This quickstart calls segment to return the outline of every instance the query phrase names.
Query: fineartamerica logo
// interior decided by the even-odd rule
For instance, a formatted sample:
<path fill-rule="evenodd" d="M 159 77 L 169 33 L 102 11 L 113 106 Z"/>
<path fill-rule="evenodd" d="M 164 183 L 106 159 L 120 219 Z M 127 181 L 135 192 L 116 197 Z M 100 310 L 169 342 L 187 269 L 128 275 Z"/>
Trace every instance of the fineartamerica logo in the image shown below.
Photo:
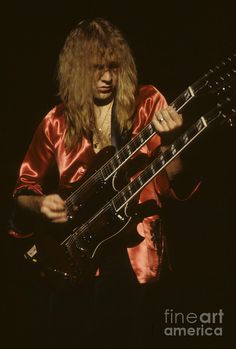
<path fill-rule="evenodd" d="M 220 308 L 218 312 L 205 312 L 198 314 L 192 312 L 184 314 L 180 312 L 176 312 L 172 309 L 165 309 L 164 315 L 166 327 L 164 329 L 164 334 L 167 336 L 222 336 L 223 332 L 222 326 L 224 313 Z"/>

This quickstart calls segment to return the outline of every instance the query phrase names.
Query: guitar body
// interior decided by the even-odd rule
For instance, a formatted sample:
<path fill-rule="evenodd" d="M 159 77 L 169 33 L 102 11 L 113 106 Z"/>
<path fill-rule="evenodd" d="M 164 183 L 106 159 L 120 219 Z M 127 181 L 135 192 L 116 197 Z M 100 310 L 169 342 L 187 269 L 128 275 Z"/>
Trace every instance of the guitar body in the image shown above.
<path fill-rule="evenodd" d="M 123 227 L 126 223 L 127 217 L 121 220 L 114 215 L 113 212 L 107 212 L 102 215 L 96 223 L 95 233 L 93 233 L 95 227 L 91 227 L 91 234 L 81 237 L 80 242 L 76 245 L 71 243 L 73 234 L 77 227 L 81 227 L 86 222 L 102 207 L 108 203 L 111 198 L 129 182 L 131 176 L 145 167 L 150 160 L 145 154 L 140 154 L 131 160 L 106 181 L 101 175 L 100 168 L 114 155 L 115 151 L 114 147 L 110 146 L 101 150 L 95 157 L 93 165 L 79 182 L 74 184 L 72 188 L 59 193 L 67 202 L 69 220 L 65 223 L 59 224 L 51 223 L 44 219 L 37 220 L 34 227 L 35 243 L 33 247 L 24 254 L 26 258 L 31 260 L 37 260 L 44 274 L 48 276 L 52 285 L 56 285 L 57 288 L 63 286 L 64 281 L 74 284 L 80 283 L 86 279 L 94 275 L 96 268 L 95 258 L 93 258 L 98 248 L 103 242 L 107 240 L 111 231 L 123 230 Z M 88 239 L 86 238 L 92 234 L 93 238 Z M 97 229 L 99 229 L 99 238 L 97 235 Z"/>
<path fill-rule="evenodd" d="M 56 225 L 55 230 L 52 232 L 52 224 L 44 225 L 44 231 L 36 234 L 37 257 L 45 274 L 50 280 L 50 284 L 54 287 L 64 289 L 71 286 L 76 287 L 92 278 L 95 274 L 99 264 L 99 260 L 103 246 L 112 240 L 112 243 L 122 243 L 125 248 L 139 244 L 143 239 L 137 232 L 136 225 L 146 217 L 158 213 L 158 208 L 154 200 L 150 200 L 142 204 L 136 204 L 130 205 L 117 215 L 114 211 L 113 207 L 108 205 L 106 209 L 100 214 L 91 220 L 89 225 L 84 224 L 79 228 L 75 228 L 72 235 L 72 223 Z M 65 236 L 67 236 L 62 242 L 58 242 Z"/>
<path fill-rule="evenodd" d="M 86 220 L 94 213 L 108 200 L 114 195 L 114 190 L 112 186 L 112 176 L 107 182 L 103 177 L 99 170 L 115 153 L 115 147 L 109 146 L 100 151 L 96 156 L 91 167 L 90 167 L 82 178 L 82 179 L 72 185 L 71 188 L 59 192 L 60 196 L 65 200 L 70 220 L 76 220 L 77 225 L 81 223 Z M 98 172 L 98 175 L 95 173 Z"/>
<path fill-rule="evenodd" d="M 150 160 L 147 155 L 142 153 L 133 158 L 128 160 L 125 165 L 123 165 L 121 169 L 116 170 L 107 180 L 102 170 L 103 166 L 112 158 L 115 153 L 115 148 L 111 146 L 108 146 L 103 149 L 96 155 L 93 163 L 84 176 L 77 183 L 73 184 L 71 188 L 63 191 L 59 193 L 61 197 L 65 199 L 68 212 L 69 219 L 74 222 L 75 226 L 79 226 L 86 221 L 95 213 L 130 181 L 130 177 L 131 177 L 141 170 L 148 164 Z"/>
<path fill-rule="evenodd" d="M 93 260 L 86 258 L 78 253 L 76 261 L 72 258 L 67 249 L 61 242 L 60 240 L 63 236 L 72 234 L 69 225 L 58 226 L 52 231 L 52 226 L 41 226 L 45 230 L 42 232 L 35 233 L 35 245 L 37 252 L 35 257 L 43 275 L 52 288 L 65 290 L 65 289 L 77 286 L 93 277 L 96 271 L 96 266 Z M 55 238 L 57 233 L 57 238 Z M 80 271 L 83 270 L 83 273 Z"/>
<path fill-rule="evenodd" d="M 156 203 L 151 200 L 141 205 L 132 205 L 142 189 L 174 158 L 182 151 L 216 119 L 229 113 L 223 109 L 231 101 L 228 97 L 222 104 L 218 104 L 212 112 L 199 119 L 181 136 L 177 138 L 165 152 L 156 155 L 156 159 L 150 161 L 144 154 L 132 157 L 156 132 L 155 128 L 151 123 L 145 126 L 141 132 L 132 139 L 117 153 L 113 147 L 107 147 L 101 150 L 95 157 L 93 164 L 80 181 L 67 190 L 60 194 L 65 200 L 69 218 L 66 224 L 50 224 L 46 222 L 36 222 L 35 233 L 35 244 L 26 252 L 25 257 L 33 261 L 37 260 L 46 274 L 50 274 L 50 280 L 68 280 L 77 285 L 94 275 L 97 268 L 100 253 L 103 245 L 116 238 L 123 240 L 125 247 L 137 244 L 143 239 L 137 234 L 136 225 L 146 217 L 159 212 Z M 214 70 L 211 70 L 200 79 L 186 89 L 171 105 L 179 112 L 185 105 L 201 92 L 205 90 L 215 94 L 217 98 L 231 88 L 230 83 L 235 81 L 234 55 L 233 59 L 228 59 L 226 63 L 222 62 L 221 68 L 217 66 L 215 70 L 218 79 L 214 80 Z M 143 171 L 130 182 L 130 178 L 143 169 Z M 231 65 L 228 73 L 227 65 Z"/>

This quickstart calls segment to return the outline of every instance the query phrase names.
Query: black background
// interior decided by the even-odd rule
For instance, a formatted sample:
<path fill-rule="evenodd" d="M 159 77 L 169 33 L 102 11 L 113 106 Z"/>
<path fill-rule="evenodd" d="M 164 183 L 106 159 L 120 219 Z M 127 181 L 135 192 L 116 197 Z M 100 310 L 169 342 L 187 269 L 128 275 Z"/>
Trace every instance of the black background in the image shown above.
<path fill-rule="evenodd" d="M 235 51 L 235 14 L 233 2 L 167 2 L 149 1 L 144 3 L 103 1 L 87 1 L 69 1 L 51 2 L 11 3 L 7 3 L 5 9 L 1 11 L 1 56 L 2 86 L 0 147 L 1 151 L 1 187 L 0 192 L 1 208 L 2 288 L 4 292 L 3 305 L 6 305 L 6 319 L 2 319 L 8 329 L 12 328 L 13 334 L 17 323 L 24 323 L 28 316 L 32 317 L 32 303 L 37 313 L 43 298 L 36 305 L 29 299 L 36 290 L 34 278 L 20 259 L 16 246 L 12 247 L 6 236 L 7 222 L 12 205 L 11 194 L 16 178 L 18 169 L 36 126 L 41 119 L 56 101 L 56 66 L 58 54 L 69 31 L 76 23 L 85 18 L 99 16 L 109 19 L 122 30 L 132 49 L 137 63 L 140 83 L 155 84 L 166 97 L 169 102 L 210 68 Z M 176 275 L 176 282 L 182 301 L 179 306 L 179 311 L 218 311 L 221 307 L 225 313 L 224 324 L 224 337 L 220 340 L 226 340 L 232 331 L 234 299 L 233 294 L 235 242 L 234 200 L 235 194 L 235 129 L 224 126 L 204 136 L 192 150 L 202 159 L 201 173 L 203 182 L 201 191 L 187 203 L 170 204 L 169 211 L 170 221 L 169 225 L 172 251 Z"/>

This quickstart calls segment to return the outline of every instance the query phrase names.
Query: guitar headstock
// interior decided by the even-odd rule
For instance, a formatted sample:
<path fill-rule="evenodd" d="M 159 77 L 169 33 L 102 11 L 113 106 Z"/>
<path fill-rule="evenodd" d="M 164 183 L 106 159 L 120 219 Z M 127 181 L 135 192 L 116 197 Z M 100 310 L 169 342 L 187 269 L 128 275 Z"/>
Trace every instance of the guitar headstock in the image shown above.
<path fill-rule="evenodd" d="M 231 55 L 233 56 L 228 57 L 222 61 L 213 68 L 209 69 L 209 71 L 193 84 L 191 87 L 195 95 L 197 95 L 202 92 L 208 92 L 214 94 L 219 94 L 225 91 L 224 89 L 229 87 L 236 79 L 236 54 Z"/>
<path fill-rule="evenodd" d="M 218 102 L 214 108 L 205 115 L 204 114 L 204 118 L 208 125 L 217 120 L 222 124 L 228 123 L 227 124 L 232 127 L 234 126 L 234 119 L 236 116 L 236 105 L 235 90 L 234 93 L 230 98 L 229 96 L 225 98 Z"/>
<path fill-rule="evenodd" d="M 224 123 L 227 123 L 230 127 L 234 127 L 235 123 L 236 112 L 236 108 L 231 108 L 231 109 L 228 113 L 224 113 L 223 111 L 222 116 L 222 117 L 224 121 Z"/>

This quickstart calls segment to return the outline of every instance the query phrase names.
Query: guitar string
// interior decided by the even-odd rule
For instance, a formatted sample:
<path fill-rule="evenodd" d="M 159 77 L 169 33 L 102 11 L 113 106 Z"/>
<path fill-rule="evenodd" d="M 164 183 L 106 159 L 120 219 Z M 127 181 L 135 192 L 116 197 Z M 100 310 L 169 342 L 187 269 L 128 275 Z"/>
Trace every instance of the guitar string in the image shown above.
<path fill-rule="evenodd" d="M 91 223 L 96 217 L 93 217 L 84 224 L 78 229 L 69 237 L 69 241 L 67 243 L 70 247 L 75 240 L 75 235 L 82 234 L 83 234 L 83 232 L 87 230 L 87 225 Z M 108 207 L 109 208 L 110 203 L 109 203 L 103 207 L 101 211 L 105 211 Z M 163 155 L 164 157 L 166 153 L 168 155 L 169 151 L 165 151 Z M 158 165 L 158 160 L 160 163 L 160 160 L 156 159 Z M 191 128 L 187 131 L 190 131 L 187 133 L 190 133 Z M 177 143 L 178 139 L 177 139 L 175 143 Z M 181 138 L 183 138 L 182 136 Z M 168 156 L 166 157 L 168 158 Z"/>
<path fill-rule="evenodd" d="M 78 193 L 77 191 L 76 195 L 74 194 L 75 195 L 73 196 L 69 199 L 74 200 L 74 198 L 75 197 L 75 198 L 78 197 Z M 71 208 L 69 207 L 74 205 L 73 201 L 66 207 Z M 97 177 L 93 178 L 92 178 L 90 182 L 92 183 L 96 178 Z M 84 191 L 82 190 L 79 192 L 81 193 Z M 86 191 L 86 188 L 83 190 Z M 113 165 L 113 161 L 111 161 L 112 163 Z"/>
<path fill-rule="evenodd" d="M 214 70 L 209 70 L 209 72 L 203 76 L 203 77 L 198 80 L 191 86 L 193 90 L 202 80 L 203 80 L 210 75 L 214 73 Z M 69 200 L 67 201 L 72 200 L 72 201 L 71 205 L 73 206 L 74 204 L 73 199 L 76 198 L 79 193 L 79 189 L 78 191 L 75 191 L 71 196 L 67 198 Z M 172 104 L 177 103 L 175 102 L 179 101 L 177 100 L 182 98 L 183 100 L 183 98 L 181 94 Z M 220 65 L 225 67 L 228 64 L 223 61 Z M 113 163 L 113 158 L 109 160 L 111 160 L 111 164 L 114 165 L 115 163 L 114 161 Z M 229 62 L 232 63 L 232 62 L 231 58 L 228 57 Z M 91 178 L 91 182 L 94 179 L 96 179 L 96 175 L 94 178 Z M 116 154 L 117 155 L 113 157 L 115 158 L 118 157 L 119 154 Z M 84 188 L 81 188 L 81 193 L 83 189 Z M 217 69 L 219 70 L 219 68 L 217 65 Z M 229 77 L 229 74 L 227 74 L 227 77 Z M 90 182 L 88 181 L 86 184 L 87 184 Z M 232 71 L 235 73 L 235 70 Z M 235 57 L 236 55 L 234 55 L 234 59 Z M 74 197 L 72 196 L 75 195 Z M 104 167 L 105 169 L 105 166 Z"/>
<path fill-rule="evenodd" d="M 126 159 L 126 156 L 125 151 L 128 147 L 132 148 L 135 144 L 140 136 L 140 133 L 137 138 L 137 136 L 128 143 L 127 143 L 125 147 L 126 148 L 125 150 L 123 149 L 119 151 L 99 169 L 100 173 L 95 173 L 83 184 L 72 193 L 66 200 L 68 203 L 68 201 L 72 201 L 71 205 L 75 204 L 73 202 L 74 198 L 77 198 L 77 195 L 81 193 L 86 192 L 86 187 L 88 183 L 96 182 L 98 178 L 99 179 L 102 179 L 101 174 L 102 176 L 102 172 L 106 172 L 107 171 L 109 175 L 109 167 L 113 167 L 114 169 L 119 166 L 120 166 L 120 164 L 116 165 L 118 158 L 118 162 L 121 157 L 125 156 Z M 144 133 L 149 133 L 145 131 L 147 131 L 149 124 L 147 127 L 140 132 Z"/>
<path fill-rule="evenodd" d="M 68 242 L 67 247 L 71 247 L 74 242 L 75 242 L 76 245 L 76 237 L 78 234 L 80 235 L 87 231 L 87 227 L 91 223 L 94 219 L 95 221 L 94 223 L 96 223 L 96 221 L 97 216 L 101 213 L 97 213 L 99 214 L 95 217 L 91 218 L 88 222 L 90 223 L 87 223 L 82 226 L 82 230 L 81 228 L 77 229 L 73 235 L 69 237 L 69 241 Z M 200 119 L 192 126 L 196 126 L 196 127 L 190 127 L 192 128 L 188 129 L 194 131 L 194 128 L 198 129 L 197 130 L 198 131 L 200 131 L 200 132 L 195 135 L 198 135 L 202 132 L 198 128 L 198 122 Z M 100 212 L 107 210 L 107 208 L 111 207 L 112 206 L 108 203 Z M 165 151 L 163 155 L 164 155 L 169 152 L 167 151 L 169 150 Z M 217 115 L 213 115 L 213 117 L 217 117 Z M 176 144 L 177 142 L 180 139 L 177 139 Z M 158 166 L 158 162 L 157 160 L 157 164 Z M 205 129 L 204 127 L 202 130 Z M 193 139 L 193 138 L 194 137 L 190 138 Z M 181 138 L 183 138 L 182 136 Z"/>
<path fill-rule="evenodd" d="M 91 184 L 98 179 L 101 179 L 101 174 L 97 173 L 89 179 L 79 188 L 66 199 L 66 205 L 68 209 L 72 208 L 75 204 L 74 199 L 76 200 L 77 199 L 79 194 L 86 192 L 86 186 L 91 183 Z M 105 170 L 109 165 L 110 163 L 115 169 L 117 157 L 119 162 L 120 158 L 118 157 L 124 154 L 125 156 L 125 152 L 124 149 L 121 149 L 120 152 L 116 153 L 114 157 L 109 160 L 100 170 Z M 184 93 L 177 97 L 175 101 L 171 104 L 172 106 L 176 104 L 177 105 L 179 101 L 180 100 L 184 100 L 183 96 L 186 91 L 185 89 Z M 193 90 L 195 85 L 196 86 L 205 79 L 207 74 L 204 75 L 206 76 L 204 76 L 195 82 L 195 83 L 191 86 Z M 140 134 L 130 141 L 131 144 L 128 143 L 125 147 L 129 145 L 130 146 L 136 141 L 136 137 L 140 135 Z M 213 74 L 213 71 L 210 71 L 209 74 Z M 119 163 L 117 167 L 121 165 Z M 148 127 L 144 127 L 146 128 L 142 130 L 144 130 Z M 188 99 L 187 102 L 189 101 Z"/>
<path fill-rule="evenodd" d="M 80 236 L 85 232 L 87 231 L 87 226 L 92 224 L 91 223 L 94 221 L 94 224 L 96 224 L 96 218 L 98 218 L 99 214 L 106 212 L 110 207 L 110 202 L 108 202 L 98 213 L 96 217 L 92 217 L 85 223 L 80 227 L 75 230 L 69 237 L 68 241 L 66 242 L 66 246 L 67 246 L 71 247 L 74 242 L 76 243 L 76 238 L 78 235 Z"/>
<path fill-rule="evenodd" d="M 100 173 L 96 173 L 92 176 L 74 192 L 66 199 L 67 204 L 67 208 L 72 208 L 75 204 L 74 200 L 78 199 L 79 194 L 85 193 L 87 189 L 86 186 L 95 182 L 99 179 L 103 179 L 101 177 L 101 172 L 103 172 L 111 163 L 111 165 L 114 169 L 119 166 L 120 166 L 120 164 L 116 165 L 116 164 L 117 157 L 119 162 L 119 159 L 124 156 L 125 156 L 126 159 L 126 150 L 129 146 L 131 149 L 133 145 L 135 146 L 136 141 L 143 136 L 148 136 L 150 133 L 150 129 L 151 127 L 151 132 L 155 133 L 155 131 L 151 125 L 151 123 L 149 123 L 139 134 L 128 143 L 127 142 L 126 146 L 116 153 L 110 160 L 100 168 Z M 184 91 L 181 95 L 177 97 L 175 101 L 170 105 L 175 107 L 179 111 L 184 103 L 189 101 L 190 99 L 186 101 L 183 96 L 186 91 Z M 140 145 L 139 141 L 138 143 L 138 147 Z M 108 175 L 109 173 L 109 168 L 108 170 Z M 114 172 L 114 170 L 110 172 Z"/>
<path fill-rule="evenodd" d="M 119 151 L 105 164 L 100 168 L 100 173 L 96 173 L 90 177 L 87 181 L 78 188 L 66 199 L 68 209 L 74 206 L 74 199 L 77 199 L 79 194 L 86 192 L 86 186 L 91 183 L 95 182 L 99 179 L 103 179 L 101 177 L 101 172 L 103 172 L 111 163 L 111 165 L 114 169 L 119 166 L 120 166 L 120 164 L 116 165 L 116 161 L 118 158 L 118 160 L 124 156 L 126 160 L 126 150 L 127 148 L 131 148 L 136 145 L 137 140 L 143 136 L 148 136 L 150 132 L 154 131 L 153 133 L 155 133 L 155 131 L 152 126 L 150 127 L 151 123 L 149 123 L 138 135 L 126 144 L 124 148 L 123 148 Z M 183 95 L 176 97 L 176 100 L 170 105 L 177 107 L 179 111 L 181 107 L 181 103 L 182 101 L 182 105 L 185 101 Z M 138 142 L 137 147 L 141 144 Z M 180 103 L 180 105 L 178 108 L 178 103 Z M 109 173 L 109 168 L 108 170 L 108 175 Z"/>
<path fill-rule="evenodd" d="M 166 165 L 167 161 L 174 155 L 170 148 L 163 153 L 151 163 L 140 175 L 135 178 L 135 180 L 128 185 L 123 189 L 121 193 L 119 193 L 98 212 L 97 215 L 92 217 L 85 223 L 80 227 L 75 230 L 73 234 L 71 234 L 69 241 L 70 246 L 75 240 L 76 236 L 81 235 L 87 230 L 89 225 L 95 221 L 96 224 L 96 220 L 103 211 L 105 211 L 111 207 L 111 203 L 115 201 L 123 201 L 125 196 L 123 193 L 129 185 L 130 186 L 135 185 L 139 181 L 141 177 L 145 177 L 150 171 L 154 171 L 155 176 L 156 176 L 161 167 Z M 204 127 L 200 129 L 198 128 L 199 124 L 200 118 L 181 136 L 176 140 L 173 144 L 178 147 L 178 143 L 180 147 L 181 145 L 180 151 L 184 150 L 185 142 L 183 144 L 183 139 L 186 135 L 190 137 L 190 142 L 189 141 L 185 144 L 189 144 L 194 137 L 200 135 L 201 131 L 205 129 Z M 146 186 L 149 180 L 149 175 L 144 183 L 141 182 L 141 187 Z M 140 191 L 140 182 L 137 189 L 135 195 Z M 160 159 L 161 155 L 162 155 L 163 159 Z M 163 160 L 164 158 L 165 162 L 163 165 Z M 125 198 L 125 202 L 129 200 Z"/>
<path fill-rule="evenodd" d="M 66 245 L 69 245 L 70 248 L 75 241 L 76 244 L 76 237 L 83 235 L 84 233 L 88 231 L 89 224 L 90 225 L 94 225 L 101 214 L 105 212 L 110 208 L 112 207 L 112 202 L 114 202 L 114 205 L 116 200 L 119 204 L 119 200 L 123 205 L 124 198 L 126 202 L 127 201 L 129 200 L 125 197 L 124 191 L 125 192 L 128 186 L 132 186 L 135 187 L 135 186 L 140 179 L 141 177 L 145 177 L 150 171 L 154 169 L 157 175 L 158 171 L 163 165 L 163 163 L 161 159 L 157 158 L 132 182 L 123 189 L 121 193 L 119 193 L 102 208 L 96 215 L 92 217 L 85 223 L 80 227 L 75 230 L 74 231 L 71 235 Z M 149 179 L 142 183 L 141 181 L 141 188 L 140 185 L 140 181 L 138 187 L 134 193 L 132 193 L 136 195 L 139 192 L 142 187 L 146 185 Z M 169 159 L 169 154 L 174 155 L 170 152 L 172 151 L 166 150 L 162 155 L 164 159 L 166 156 L 165 164 Z M 155 170 L 155 169 L 156 166 L 160 166 L 158 170 L 158 168 Z M 121 203 L 120 206 L 121 208 Z"/>
<path fill-rule="evenodd" d="M 138 176 L 128 185 L 119 193 L 114 197 L 113 202 L 116 209 L 116 203 L 121 206 L 125 203 L 122 201 L 128 201 L 129 197 L 130 191 L 133 191 L 130 196 L 136 195 L 135 191 L 139 190 L 140 184 L 142 187 L 146 185 L 149 180 L 150 176 L 150 170 L 156 176 L 161 168 L 166 165 L 168 161 L 172 159 L 176 152 L 181 152 L 188 143 L 190 143 L 194 136 L 200 134 L 202 128 L 198 129 L 197 123 L 198 125 L 199 119 L 194 125 L 193 125 L 181 136 L 173 143 L 171 147 L 164 152 L 159 155 L 151 164 L 144 169 L 142 173 Z M 187 140 L 185 143 L 184 139 L 187 135 Z M 123 191 L 127 191 L 124 194 Z M 126 188 L 129 187 L 129 189 Z"/>
<path fill-rule="evenodd" d="M 126 190 L 128 186 L 134 186 L 134 187 L 138 184 L 136 191 L 136 194 L 134 191 L 135 196 L 140 190 L 140 184 L 141 184 L 141 187 L 146 186 L 149 180 L 149 176 L 148 175 L 150 171 L 154 172 L 156 176 L 161 167 L 165 165 L 170 158 L 170 157 L 174 155 L 170 148 L 168 149 L 157 158 L 138 176 L 135 179 L 135 180 L 128 185 L 123 189 L 121 193 L 119 193 L 102 208 L 96 215 L 92 217 L 85 223 L 80 227 L 75 230 L 73 234 L 72 233 L 70 237 L 74 242 L 76 237 L 81 235 L 88 230 L 88 226 L 92 224 L 96 224 L 96 220 L 102 212 L 104 212 L 112 206 L 110 202 L 113 202 L 115 207 L 115 201 L 119 202 L 123 204 L 124 199 L 125 195 L 123 192 L 129 192 Z M 199 120 L 195 124 L 190 127 L 188 131 L 174 142 L 176 147 L 181 146 L 180 150 L 183 149 L 185 143 L 182 142 L 183 138 L 187 133 L 190 137 L 190 141 L 196 134 L 196 129 L 198 132 L 197 124 Z M 141 178 L 146 176 L 148 179 L 144 183 L 137 183 Z M 160 160 L 160 156 L 164 157 Z M 164 158 L 165 162 L 163 165 L 163 160 Z M 70 247 L 73 242 L 71 240 Z M 125 201 L 129 201 L 126 198 Z"/>

